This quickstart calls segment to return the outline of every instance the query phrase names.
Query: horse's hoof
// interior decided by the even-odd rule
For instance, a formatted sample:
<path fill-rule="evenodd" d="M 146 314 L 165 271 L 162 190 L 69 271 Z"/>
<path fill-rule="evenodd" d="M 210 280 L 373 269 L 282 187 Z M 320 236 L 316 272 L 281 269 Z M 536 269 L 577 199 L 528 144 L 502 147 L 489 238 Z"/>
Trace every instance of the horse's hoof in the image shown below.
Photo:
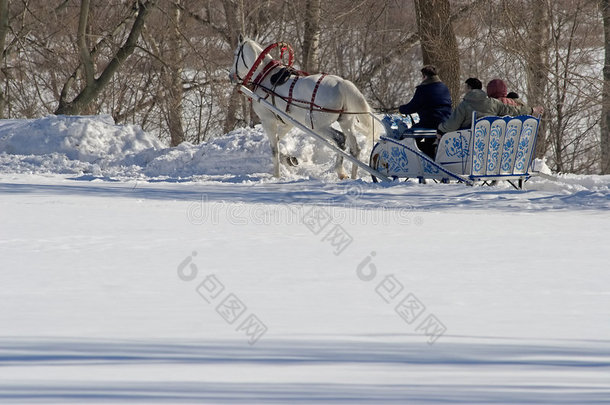
<path fill-rule="evenodd" d="M 291 167 L 298 166 L 299 163 L 297 158 L 292 156 L 282 155 L 281 156 L 280 160 L 285 164 L 288 166 L 293 166 Z"/>

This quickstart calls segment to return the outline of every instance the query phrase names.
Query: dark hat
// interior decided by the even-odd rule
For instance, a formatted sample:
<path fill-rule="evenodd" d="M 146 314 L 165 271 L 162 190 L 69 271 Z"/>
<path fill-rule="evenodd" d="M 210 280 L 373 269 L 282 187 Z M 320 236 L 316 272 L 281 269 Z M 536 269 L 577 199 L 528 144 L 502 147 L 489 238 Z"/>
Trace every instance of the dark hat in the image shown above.
<path fill-rule="evenodd" d="M 464 82 L 472 89 L 482 89 L 482 83 L 479 79 L 475 78 L 469 78 Z"/>
<path fill-rule="evenodd" d="M 514 99 L 518 99 L 519 97 L 519 95 L 515 92 L 509 92 L 506 97 L 509 98 Z"/>
<path fill-rule="evenodd" d="M 428 77 L 432 76 L 437 75 L 437 70 L 436 66 L 432 65 L 426 65 L 421 69 L 421 73 Z"/>

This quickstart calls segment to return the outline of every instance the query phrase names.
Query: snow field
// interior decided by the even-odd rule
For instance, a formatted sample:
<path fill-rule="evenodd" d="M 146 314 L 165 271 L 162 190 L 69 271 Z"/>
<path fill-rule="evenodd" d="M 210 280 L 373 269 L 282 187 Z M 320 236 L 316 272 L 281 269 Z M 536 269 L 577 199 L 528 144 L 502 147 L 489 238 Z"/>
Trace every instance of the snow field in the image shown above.
<path fill-rule="evenodd" d="M 610 403 L 610 308 L 610 282 L 605 245 L 610 234 L 609 176 L 559 175 L 558 180 L 530 179 L 524 192 L 502 185 L 497 187 L 404 183 L 381 185 L 364 180 L 335 181 L 331 158 L 309 141 L 292 136 L 283 146 L 299 151 L 303 164 L 299 169 L 286 169 L 282 180 L 271 179 L 267 143 L 260 129 L 237 131 L 203 145 L 165 149 L 136 128 L 115 126 L 106 117 L 48 118 L 36 122 L 0 122 L 0 326 L 0 399 L 2 403 L 286 403 L 567 404 Z M 47 147 L 33 148 L 18 127 L 39 130 L 35 142 L 48 137 Z"/>

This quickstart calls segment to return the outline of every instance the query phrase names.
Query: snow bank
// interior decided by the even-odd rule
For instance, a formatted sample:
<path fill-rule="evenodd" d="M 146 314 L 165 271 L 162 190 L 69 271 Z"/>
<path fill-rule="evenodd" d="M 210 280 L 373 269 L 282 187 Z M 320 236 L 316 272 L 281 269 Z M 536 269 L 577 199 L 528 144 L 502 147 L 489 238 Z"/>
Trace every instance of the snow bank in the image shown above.
<path fill-rule="evenodd" d="M 246 175 L 259 173 L 270 172 L 272 163 L 268 141 L 262 130 L 259 128 L 255 130 L 249 129 L 239 129 L 209 142 L 205 142 L 200 145 L 193 145 L 187 142 L 183 143 L 175 148 L 160 150 L 157 156 L 143 166 L 143 173 L 149 177 L 167 176 L 172 177 L 187 177 L 199 175 Z"/>
<path fill-rule="evenodd" d="M 188 178 L 199 177 L 218 179 L 259 179 L 271 177 L 272 165 L 269 142 L 261 127 L 238 129 L 197 146 L 186 142 L 175 148 L 169 148 L 137 126 L 129 125 L 116 125 L 111 116 L 49 116 L 41 119 L 0 121 L 0 172 L 11 173 L 41 173 L 86 174 L 102 177 Z M 282 168 L 284 177 L 336 179 L 333 168 L 334 156 L 314 141 L 295 130 L 283 139 L 280 145 L 282 151 L 298 158 L 300 163 L 298 168 Z"/>
<path fill-rule="evenodd" d="M 157 149 L 161 147 L 160 141 L 144 132 L 140 127 L 132 125 L 116 125 L 112 117 L 107 115 L 99 116 L 49 116 L 41 119 L 19 120 L 0 120 L 0 152 L 16 155 L 47 155 L 58 154 L 65 155 L 67 159 L 91 163 L 101 160 L 119 161 L 127 156 L 149 149 Z"/>
<path fill-rule="evenodd" d="M 261 126 L 237 129 L 199 145 L 185 143 L 171 149 L 136 125 L 116 125 L 111 116 L 98 116 L 50 116 L 38 119 L 24 120 L 0 120 L 0 173 L 14 173 L 43 174 L 52 173 L 80 175 L 84 178 L 195 181 L 253 182 L 272 181 L 272 163 L 269 142 Z M 297 130 L 292 130 L 281 141 L 280 148 L 283 153 L 297 157 L 300 164 L 296 167 L 281 166 L 283 181 L 314 179 L 330 182 L 338 182 L 334 168 L 335 156 L 326 147 Z M 568 195 L 585 191 L 607 198 L 610 182 L 610 176 L 553 175 L 543 160 L 536 160 L 535 169 L 546 176 L 529 180 L 526 188 Z M 360 139 L 365 160 L 372 145 L 366 145 Z M 361 171 L 362 178 L 369 182 L 369 176 Z M 497 189 L 511 188 L 506 184 L 500 184 Z M 349 170 L 349 163 L 344 166 Z"/>

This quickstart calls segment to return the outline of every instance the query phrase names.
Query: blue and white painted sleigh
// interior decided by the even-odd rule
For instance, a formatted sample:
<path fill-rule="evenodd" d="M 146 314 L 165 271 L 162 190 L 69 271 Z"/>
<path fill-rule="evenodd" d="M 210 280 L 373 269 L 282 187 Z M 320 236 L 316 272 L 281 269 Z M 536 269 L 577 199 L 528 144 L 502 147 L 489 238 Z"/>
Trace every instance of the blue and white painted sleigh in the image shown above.
<path fill-rule="evenodd" d="M 479 118 L 473 113 L 472 128 L 444 134 L 439 142 L 435 159 L 431 159 L 418 148 L 416 138 L 427 137 L 436 137 L 436 131 L 428 129 L 411 129 L 411 118 L 398 115 L 387 115 L 381 120 L 387 132 L 372 149 L 369 163 L 370 167 L 390 178 L 415 178 L 422 182 L 427 178 L 444 182 L 455 180 L 469 184 L 477 182 L 488 183 L 499 180 L 508 180 L 515 188 L 521 188 L 524 181 L 530 178 L 530 167 L 534 153 L 540 118 L 528 115 L 499 117 L 491 116 Z"/>

